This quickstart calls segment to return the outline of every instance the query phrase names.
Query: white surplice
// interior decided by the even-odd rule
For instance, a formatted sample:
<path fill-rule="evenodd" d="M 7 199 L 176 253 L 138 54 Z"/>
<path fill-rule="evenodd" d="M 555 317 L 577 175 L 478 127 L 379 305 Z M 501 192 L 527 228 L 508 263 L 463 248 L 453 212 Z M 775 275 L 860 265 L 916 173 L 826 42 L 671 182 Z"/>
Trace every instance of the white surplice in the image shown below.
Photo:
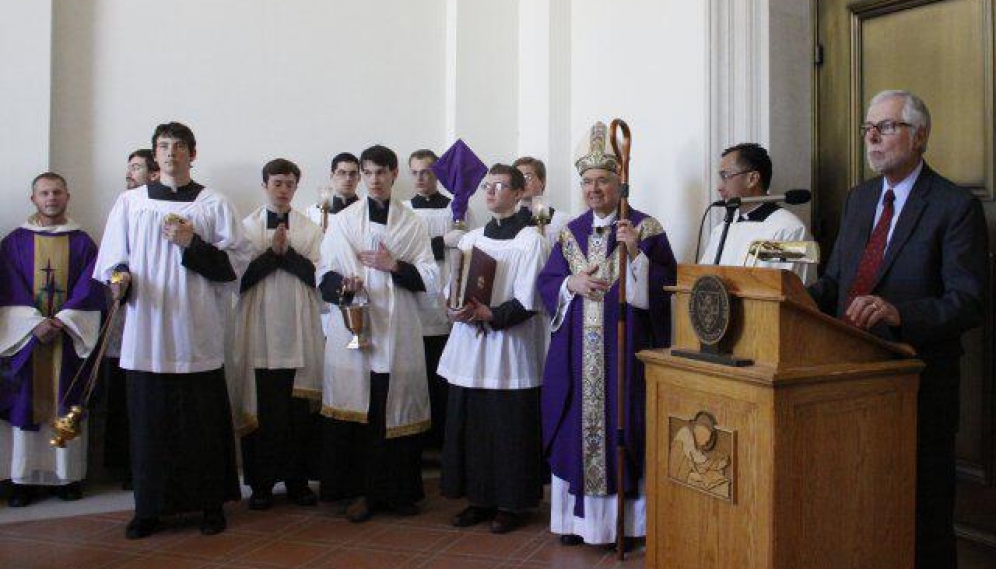
<path fill-rule="evenodd" d="M 294 396 L 320 400 L 321 396 L 324 337 L 320 319 L 320 297 L 316 288 L 308 286 L 290 272 L 277 269 L 238 297 L 229 334 L 231 341 L 226 369 L 236 431 L 245 435 L 256 426 L 257 410 L 255 369 L 295 369 Z M 318 266 L 323 235 L 321 228 L 299 211 L 292 209 L 289 213 L 288 244 L 298 253 Z M 274 229 L 267 229 L 267 208 L 260 207 L 242 221 L 243 227 L 257 257 L 271 247 Z"/>
<path fill-rule="evenodd" d="M 719 265 L 730 266 L 744 266 L 751 243 L 756 240 L 797 241 L 811 239 L 804 223 L 793 213 L 783 208 L 779 208 L 762 221 L 735 221 L 731 223 Z M 760 261 L 755 266 L 762 267 L 786 269 L 796 273 L 807 286 L 816 280 L 816 265 Z M 712 229 L 709 242 L 704 253 L 698 262 L 701 264 L 714 264 L 715 256 L 722 234 L 724 223 L 719 223 Z"/>
<path fill-rule="evenodd" d="M 425 295 L 419 298 L 422 331 L 425 336 L 439 336 L 449 334 L 451 326 L 446 314 L 446 299 L 441 288 L 439 294 L 433 296 Z M 423 222 L 426 226 L 430 239 L 443 236 L 454 228 L 454 224 L 450 207 L 442 208 L 413 208 L 409 199 L 402 203 L 414 212 Z M 439 271 L 441 283 L 448 283 L 454 261 L 454 250 L 446 248 L 442 259 L 436 260 Z M 465 223 L 468 228 L 473 227 L 473 219 L 469 210 Z"/>
<path fill-rule="evenodd" d="M 369 405 L 371 371 L 390 374 L 390 385 L 387 398 L 386 421 L 386 438 L 406 436 L 427 430 L 431 426 L 421 325 L 418 312 L 419 296 L 436 296 L 440 289 L 439 271 L 432 254 L 428 233 L 423 222 L 399 201 L 391 200 L 386 225 L 370 222 L 368 212 L 368 199 L 361 199 L 332 217 L 321 248 L 321 263 L 317 272 L 318 283 L 328 272 L 333 271 L 345 277 L 358 276 L 362 278 L 369 301 L 369 310 L 366 325 L 370 346 L 356 351 L 345 348 L 352 337 L 334 306 L 325 347 L 323 402 L 323 415 L 343 420 L 366 423 Z M 425 291 L 416 293 L 394 284 L 391 274 L 362 266 L 357 253 L 376 249 L 381 242 L 396 259 L 413 265 L 424 283 Z"/>
<path fill-rule="evenodd" d="M 475 246 L 494 258 L 497 265 L 490 306 L 495 307 L 515 298 L 527 310 L 538 312 L 526 321 L 508 329 L 498 330 L 488 329 L 486 334 L 479 334 L 477 323 L 455 323 L 440 360 L 438 373 L 452 384 L 467 388 L 504 389 L 524 389 L 538 387 L 542 384 L 543 363 L 549 341 L 549 321 L 536 288 L 536 280 L 550 253 L 550 245 L 534 227 L 525 227 L 511 240 L 496 240 L 484 236 L 484 227 L 465 234 L 458 246 L 461 251 L 471 251 Z"/>
<path fill-rule="evenodd" d="M 235 209 L 223 195 L 208 188 L 203 188 L 192 202 L 149 199 L 146 186 L 121 193 L 109 214 L 93 277 L 106 283 L 117 266 L 127 265 L 132 277 L 131 290 L 124 306 L 126 319 L 121 349 L 120 366 L 125 369 L 161 373 L 197 373 L 221 368 L 224 364 L 225 330 L 240 278 L 251 258 L 252 246 L 245 236 Z M 235 281 L 223 283 L 214 282 L 182 265 L 183 247 L 168 241 L 161 234 L 166 215 L 178 214 L 192 223 L 195 231 L 204 241 L 226 252 L 237 277 Z"/>

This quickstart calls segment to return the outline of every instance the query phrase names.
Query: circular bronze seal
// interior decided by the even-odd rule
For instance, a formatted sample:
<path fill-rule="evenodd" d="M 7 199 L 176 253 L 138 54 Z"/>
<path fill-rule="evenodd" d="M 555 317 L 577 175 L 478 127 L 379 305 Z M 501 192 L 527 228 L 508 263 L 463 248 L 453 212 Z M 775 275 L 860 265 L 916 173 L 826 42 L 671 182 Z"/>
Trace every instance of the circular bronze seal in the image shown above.
<path fill-rule="evenodd" d="M 722 280 L 718 277 L 713 275 L 705 275 L 697 279 L 692 287 L 689 311 L 694 332 L 702 344 L 709 345 L 714 345 L 720 342 L 726 333 L 730 319 L 730 295 Z"/>

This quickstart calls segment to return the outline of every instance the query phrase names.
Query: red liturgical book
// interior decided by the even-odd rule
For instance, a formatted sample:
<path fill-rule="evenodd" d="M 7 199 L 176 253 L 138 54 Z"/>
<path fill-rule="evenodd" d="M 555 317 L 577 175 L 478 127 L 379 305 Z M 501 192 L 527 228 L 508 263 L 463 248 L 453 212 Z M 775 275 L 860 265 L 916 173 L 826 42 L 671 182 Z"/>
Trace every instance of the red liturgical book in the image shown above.
<path fill-rule="evenodd" d="M 470 251 L 463 252 L 460 258 L 458 271 L 454 271 L 454 275 L 450 290 L 449 307 L 456 309 L 462 307 L 468 299 L 473 298 L 482 305 L 490 306 L 491 302 L 497 263 L 495 259 L 477 247 L 473 247 Z"/>

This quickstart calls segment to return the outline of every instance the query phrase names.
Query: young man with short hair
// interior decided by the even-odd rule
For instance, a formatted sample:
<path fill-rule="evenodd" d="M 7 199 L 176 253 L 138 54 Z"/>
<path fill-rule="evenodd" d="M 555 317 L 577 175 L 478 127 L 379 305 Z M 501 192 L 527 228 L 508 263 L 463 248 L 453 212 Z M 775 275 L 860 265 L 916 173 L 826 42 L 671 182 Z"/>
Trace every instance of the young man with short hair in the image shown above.
<path fill-rule="evenodd" d="M 525 189 L 518 203 L 518 213 L 529 225 L 537 225 L 536 212 L 534 208 L 535 203 L 543 199 L 546 185 L 546 166 L 541 160 L 528 156 L 518 158 L 512 165 L 522 173 L 525 180 Z M 546 223 L 542 232 L 552 246 L 556 242 L 561 231 L 571 219 L 571 216 L 562 211 L 556 209 L 548 203 L 544 202 L 545 207 Z"/>
<path fill-rule="evenodd" d="M 350 152 L 341 152 L 332 158 L 330 170 L 331 194 L 328 212 L 323 211 L 323 204 L 316 203 L 309 207 L 306 212 L 309 219 L 321 227 L 325 227 L 323 221 L 327 224 L 327 216 L 336 214 L 358 200 L 356 189 L 360 181 L 360 167 L 358 158 Z"/>
<path fill-rule="evenodd" d="M 81 480 L 86 476 L 87 424 L 83 422 L 80 437 L 68 442 L 65 448 L 55 448 L 48 443 L 53 436 L 52 420 L 83 401 L 83 381 L 72 381 L 97 342 L 104 299 L 103 287 L 91 278 L 97 254 L 96 243 L 65 214 L 70 196 L 64 177 L 48 171 L 33 179 L 30 199 L 37 210 L 26 223 L 6 236 L 0 244 L 0 259 L 7 273 L 0 286 L 0 354 L 9 368 L 13 385 L 0 387 L 0 480 L 12 479 L 13 491 L 7 503 L 12 507 L 28 506 L 35 497 L 36 486 L 52 486 L 62 500 L 78 500 L 82 497 Z"/>
<path fill-rule="evenodd" d="M 450 382 L 441 486 L 444 495 L 452 498 L 467 497 L 469 505 L 452 519 L 453 526 L 465 527 L 489 520 L 492 533 L 508 533 L 525 522 L 527 512 L 536 507 L 542 498 L 544 478 L 540 424 L 540 390 L 543 362 L 549 337 L 549 326 L 535 283 L 549 253 L 549 243 L 517 213 L 517 203 L 523 194 L 525 182 L 521 173 L 510 165 L 494 164 L 481 186 L 493 219 L 482 228 L 467 233 L 459 242 L 459 250 L 468 254 L 477 248 L 498 262 L 490 302 L 482 303 L 473 298 L 458 309 L 449 309 L 449 317 L 455 323 L 439 364 L 439 373 Z"/>
<path fill-rule="evenodd" d="M 234 364 L 228 372 L 236 430 L 241 435 L 244 481 L 253 489 L 248 508 L 261 511 L 271 507 L 273 485 L 283 480 L 289 501 L 301 506 L 314 506 L 318 499 L 308 486 L 308 443 L 310 428 L 309 399 L 321 401 L 323 337 L 320 320 L 320 301 L 315 284 L 315 268 L 320 258 L 322 229 L 290 206 L 300 180 L 300 169 L 291 161 L 278 158 L 267 163 L 262 170 L 263 188 L 267 203 L 243 219 L 243 229 L 253 245 L 255 256 L 242 278 L 233 327 L 229 332 L 233 342 L 229 353 Z"/>
<path fill-rule="evenodd" d="M 126 321 L 121 351 L 121 367 L 126 368 L 135 508 L 135 515 L 125 530 L 127 539 L 145 538 L 159 528 L 161 515 L 191 511 L 202 511 L 201 533 L 214 535 L 226 529 L 223 502 L 242 499 L 236 464 L 230 405 L 224 372 L 225 332 L 231 300 L 252 251 L 235 210 L 224 196 L 191 180 L 191 166 L 197 155 L 194 133 L 184 124 L 173 122 L 158 125 L 151 140 L 161 172 L 159 181 L 120 194 L 108 218 L 94 273 L 95 278 L 110 283 L 115 298 L 125 298 Z"/>
<path fill-rule="evenodd" d="M 743 266 L 752 243 L 757 240 L 794 241 L 806 240 L 810 238 L 805 225 L 794 213 L 774 203 L 745 203 L 740 206 L 737 218 L 730 224 L 719 265 Z M 742 143 L 723 150 L 719 167 L 720 184 L 717 191 L 723 200 L 735 198 L 758 197 L 768 193 L 773 171 L 772 163 L 767 151 L 757 143 Z M 815 267 L 810 264 L 758 261 L 757 266 L 786 269 L 795 272 L 806 285 L 816 280 Z M 713 228 L 706 249 L 699 262 L 703 264 L 714 264 L 725 223 L 720 223 Z"/>
<path fill-rule="evenodd" d="M 392 150 L 379 145 L 366 149 L 361 156 L 363 178 L 368 191 L 367 199 L 350 206 L 332 218 L 322 245 L 321 264 L 317 272 L 323 299 L 341 307 L 358 301 L 366 304 L 365 335 L 370 345 L 356 349 L 347 348 L 353 336 L 341 318 L 332 318 L 326 343 L 323 400 L 323 412 L 328 418 L 321 493 L 324 500 L 352 499 L 346 515 L 353 522 L 366 521 L 376 509 L 390 509 L 403 516 L 418 513 L 416 503 L 424 497 L 420 467 L 421 434 L 431 426 L 421 325 L 418 315 L 419 296 L 439 294 L 439 271 L 433 257 L 428 233 L 420 219 L 391 195 L 398 172 L 397 156 Z"/>
<path fill-rule="evenodd" d="M 444 236 L 454 228 L 453 216 L 450 207 L 451 199 L 439 191 L 437 178 L 431 167 L 439 158 L 433 151 L 427 149 L 415 150 L 410 156 L 408 163 L 416 194 L 411 199 L 404 202 L 424 222 L 429 233 L 434 258 L 440 272 L 440 283 L 448 282 L 451 265 Z M 450 323 L 446 317 L 445 298 L 440 294 L 434 297 L 425 297 L 420 310 L 428 385 L 431 407 L 432 425 L 426 436 L 426 445 L 436 449 L 442 449 L 446 409 L 447 382 L 435 372 L 450 332 Z"/>

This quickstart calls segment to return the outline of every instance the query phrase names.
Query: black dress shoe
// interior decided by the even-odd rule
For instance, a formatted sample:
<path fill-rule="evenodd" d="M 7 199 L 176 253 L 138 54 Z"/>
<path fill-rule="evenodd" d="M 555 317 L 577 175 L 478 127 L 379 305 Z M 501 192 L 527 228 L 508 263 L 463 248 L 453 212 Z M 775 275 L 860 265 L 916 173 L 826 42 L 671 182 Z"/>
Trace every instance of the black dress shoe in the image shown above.
<path fill-rule="evenodd" d="M 452 518 L 451 522 L 454 527 L 469 527 L 491 519 L 495 516 L 495 510 L 490 508 L 486 508 L 475 506 L 469 506 L 463 510 Z"/>
<path fill-rule="evenodd" d="M 517 513 L 501 510 L 499 510 L 490 524 L 490 531 L 495 534 L 503 534 L 508 533 L 521 526 L 524 519 L 524 514 Z"/>
<path fill-rule="evenodd" d="M 249 499 L 248 504 L 249 509 L 258 511 L 267 510 L 272 507 L 272 493 L 253 492 Z"/>
<path fill-rule="evenodd" d="M 624 537 L 624 547 L 623 552 L 627 553 L 631 551 L 635 548 L 636 542 L 636 538 L 630 537 Z M 617 543 L 613 542 L 613 543 L 605 544 L 601 547 L 605 550 L 610 551 L 617 551 Z"/>
<path fill-rule="evenodd" d="M 56 491 L 57 497 L 64 501 L 74 501 L 82 499 L 82 490 L 80 482 L 74 482 L 69 484 L 58 487 Z"/>
<path fill-rule="evenodd" d="M 8 499 L 7 503 L 9 507 L 16 508 L 25 507 L 29 505 L 34 501 L 35 491 L 33 487 L 26 485 L 16 484 L 12 484 L 12 492 Z"/>
<path fill-rule="evenodd" d="M 204 511 L 200 529 L 201 534 L 207 536 L 219 534 L 227 528 L 226 520 L 222 508 Z"/>
<path fill-rule="evenodd" d="M 288 487 L 287 498 L 293 503 L 299 506 L 307 507 L 316 505 L 318 501 L 318 496 L 306 485 L 296 485 Z"/>
<path fill-rule="evenodd" d="M 125 537 L 130 540 L 141 539 L 149 536 L 160 528 L 160 520 L 157 518 L 144 518 L 134 517 L 128 524 L 126 528 Z"/>
<path fill-rule="evenodd" d="M 577 546 L 583 544 L 584 542 L 582 537 L 577 535 L 571 534 L 564 534 L 566 535 L 561 535 L 559 539 L 561 544 L 565 546 Z"/>
<path fill-rule="evenodd" d="M 370 506 L 366 497 L 358 497 L 352 501 L 346 510 L 346 518 L 350 521 L 356 523 L 361 523 L 369 520 L 372 516 L 372 509 Z"/>

